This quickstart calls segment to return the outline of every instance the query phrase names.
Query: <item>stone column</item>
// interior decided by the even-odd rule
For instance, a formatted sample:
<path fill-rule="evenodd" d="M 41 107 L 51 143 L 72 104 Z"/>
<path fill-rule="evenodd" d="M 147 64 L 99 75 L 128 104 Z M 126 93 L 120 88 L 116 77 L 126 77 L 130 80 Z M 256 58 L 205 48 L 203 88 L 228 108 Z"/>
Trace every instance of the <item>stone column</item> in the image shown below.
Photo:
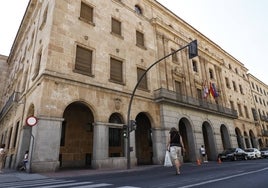
<path fill-rule="evenodd" d="M 59 156 L 60 146 L 61 130 L 61 126 L 63 119 L 64 118 L 46 117 L 38 117 L 38 124 L 33 127 L 32 128 L 31 140 L 29 152 L 30 153 L 29 157 L 30 161 L 29 160 L 30 170 L 32 172 L 43 172 L 56 171 L 59 167 Z"/>
<path fill-rule="evenodd" d="M 166 149 L 166 143 L 167 139 L 165 135 L 164 134 L 163 130 L 158 128 L 159 129 L 152 129 L 152 133 L 153 151 L 153 164 L 163 164 L 164 162 L 165 153 Z"/>
<path fill-rule="evenodd" d="M 109 147 L 108 149 L 109 139 L 109 128 L 105 123 L 99 122 L 95 122 L 94 125 L 93 144 L 93 152 L 92 167 L 95 168 L 100 168 L 104 167 L 108 165 L 108 153 Z"/>

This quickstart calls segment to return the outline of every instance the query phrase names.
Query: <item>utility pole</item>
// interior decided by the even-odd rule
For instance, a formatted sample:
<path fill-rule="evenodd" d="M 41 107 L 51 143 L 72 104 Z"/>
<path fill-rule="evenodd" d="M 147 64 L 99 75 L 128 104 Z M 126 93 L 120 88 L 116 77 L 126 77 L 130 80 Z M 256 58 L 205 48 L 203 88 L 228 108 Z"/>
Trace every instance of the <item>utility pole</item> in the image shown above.
<path fill-rule="evenodd" d="M 198 51 L 197 40 L 194 40 L 185 46 L 161 58 L 152 64 L 141 76 L 133 90 L 131 96 L 128 109 L 127 118 L 127 125 L 126 129 L 127 129 L 126 133 L 127 143 L 127 169 L 129 169 L 131 168 L 130 161 L 130 131 L 131 133 L 134 129 L 132 128 L 137 126 L 135 120 L 133 124 L 133 120 L 130 120 L 130 116 L 131 108 L 134 96 L 138 86 L 148 71 L 154 66 L 163 60 L 172 55 L 185 48 L 189 47 L 188 55 L 190 59 L 191 59 L 197 56 L 198 55 Z M 135 125 L 133 125 L 134 123 Z"/>

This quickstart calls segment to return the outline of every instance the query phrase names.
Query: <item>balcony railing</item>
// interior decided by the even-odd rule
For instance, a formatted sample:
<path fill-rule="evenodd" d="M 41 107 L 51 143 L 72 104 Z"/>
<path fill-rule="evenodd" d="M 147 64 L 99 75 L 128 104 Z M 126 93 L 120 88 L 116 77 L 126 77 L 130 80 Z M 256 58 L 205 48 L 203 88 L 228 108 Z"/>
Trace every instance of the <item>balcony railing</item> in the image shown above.
<path fill-rule="evenodd" d="M 190 108 L 198 110 L 202 110 L 202 111 L 229 117 L 235 119 L 239 118 L 238 117 L 237 111 L 223 106 L 218 104 L 211 103 L 205 100 L 194 98 L 190 96 L 185 96 L 175 92 L 162 88 L 159 89 L 154 91 L 154 98 L 156 102 L 162 102 L 175 104 L 183 107 Z"/>
<path fill-rule="evenodd" d="M 19 92 L 13 92 L 13 94 L 11 95 L 6 103 L 2 109 L 0 113 L 0 119 L 2 119 L 2 118 L 6 112 L 7 112 L 14 102 L 17 102 L 19 97 Z"/>
<path fill-rule="evenodd" d="M 268 136 L 268 130 L 262 130 L 262 135 L 264 136 Z"/>

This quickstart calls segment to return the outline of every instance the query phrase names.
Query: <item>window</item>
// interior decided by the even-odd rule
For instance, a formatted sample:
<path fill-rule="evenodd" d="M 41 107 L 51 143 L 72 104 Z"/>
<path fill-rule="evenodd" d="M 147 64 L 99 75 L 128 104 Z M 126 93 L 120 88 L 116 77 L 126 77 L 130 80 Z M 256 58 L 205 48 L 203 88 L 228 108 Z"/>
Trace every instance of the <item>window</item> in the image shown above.
<path fill-rule="evenodd" d="M 237 91 L 236 83 L 233 81 L 232 80 L 234 91 Z"/>
<path fill-rule="evenodd" d="M 138 31 L 136 31 L 136 42 L 137 46 L 144 47 L 144 34 Z"/>
<path fill-rule="evenodd" d="M 135 12 L 138 14 L 142 14 L 142 12 L 141 8 L 137 5 L 135 5 Z"/>
<path fill-rule="evenodd" d="M 240 93 L 243 94 L 244 94 L 243 91 L 242 85 L 239 84 Z"/>
<path fill-rule="evenodd" d="M 249 118 L 249 115 L 247 106 L 244 106 L 244 110 L 245 112 L 246 118 Z"/>
<path fill-rule="evenodd" d="M 233 101 L 230 101 L 230 105 L 232 110 L 235 110 L 234 103 Z"/>
<path fill-rule="evenodd" d="M 176 93 L 181 94 L 182 94 L 182 86 L 181 82 L 177 81 L 175 81 L 175 89 Z"/>
<path fill-rule="evenodd" d="M 173 53 L 175 54 L 172 54 L 172 62 L 178 62 L 178 60 L 177 53 Z M 171 53 L 175 52 L 177 50 L 171 49 Z"/>
<path fill-rule="evenodd" d="M 242 108 L 241 110 L 241 105 L 239 103 L 237 104 L 239 115 L 239 116 L 243 117 Z"/>
<path fill-rule="evenodd" d="M 209 69 L 209 75 L 210 79 L 214 79 L 214 74 L 212 69 Z"/>
<path fill-rule="evenodd" d="M 255 89 L 254 83 L 252 82 L 251 81 L 252 88 Z"/>
<path fill-rule="evenodd" d="M 229 65 L 229 69 L 232 70 L 232 67 L 230 63 Z"/>
<path fill-rule="evenodd" d="M 82 73 L 80 74 L 92 75 L 92 50 L 87 49 L 79 46 L 77 46 L 76 51 L 75 68 L 75 72 Z"/>
<path fill-rule="evenodd" d="M 230 85 L 229 80 L 226 76 L 225 78 L 225 81 L 227 89 L 228 88 L 230 88 Z"/>
<path fill-rule="evenodd" d="M 238 69 L 236 67 L 235 70 L 236 74 L 238 74 Z"/>
<path fill-rule="evenodd" d="M 110 81 L 121 83 L 123 83 L 123 62 L 114 58 L 110 58 Z"/>
<path fill-rule="evenodd" d="M 121 22 L 113 18 L 112 19 L 111 25 L 112 33 L 122 36 L 121 35 Z"/>
<path fill-rule="evenodd" d="M 147 80 L 147 74 L 145 74 L 138 87 L 140 89 L 148 90 L 146 89 L 148 89 Z M 145 72 L 147 70 L 140 69 L 142 68 L 137 68 L 137 82 Z"/>
<path fill-rule="evenodd" d="M 19 126 L 20 122 L 19 121 L 16 123 L 15 134 L 14 135 L 13 148 L 17 147 L 16 146 L 18 136 Z"/>
<path fill-rule="evenodd" d="M 37 77 L 39 73 L 40 67 L 42 56 L 42 51 L 41 49 L 37 55 L 36 62 L 36 63 L 34 67 L 34 73 L 32 79 L 33 80 Z"/>
<path fill-rule="evenodd" d="M 81 2 L 81 5 L 80 18 L 85 21 L 91 23 L 93 23 L 93 7 L 92 7 L 88 5 L 83 2 Z"/>
<path fill-rule="evenodd" d="M 193 70 L 194 72 L 198 72 L 197 62 L 194 60 L 192 62 Z"/>
<path fill-rule="evenodd" d="M 122 157 L 124 154 L 124 145 L 123 130 L 120 125 L 120 127 L 109 127 L 109 157 Z M 110 116 L 109 121 L 109 123 L 118 124 L 123 124 L 122 118 L 120 114 L 118 113 L 114 113 Z"/>

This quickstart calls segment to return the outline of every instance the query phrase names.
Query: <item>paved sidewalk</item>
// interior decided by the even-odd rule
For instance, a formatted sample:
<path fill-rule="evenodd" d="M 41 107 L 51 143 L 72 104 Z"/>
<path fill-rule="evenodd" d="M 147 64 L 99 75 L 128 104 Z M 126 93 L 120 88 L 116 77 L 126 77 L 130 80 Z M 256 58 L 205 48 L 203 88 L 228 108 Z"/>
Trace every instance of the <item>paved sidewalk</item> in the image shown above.
<path fill-rule="evenodd" d="M 56 172 L 33 173 L 21 172 L 10 169 L 3 169 L 4 173 L 0 173 L 0 183 L 9 182 L 19 181 L 32 180 L 40 179 L 53 178 L 74 177 L 75 176 L 86 176 L 109 173 L 115 173 L 124 172 L 135 171 L 144 170 L 152 168 L 156 168 L 161 166 L 163 165 L 148 165 L 144 166 L 136 166 L 130 169 L 78 169 L 64 170 L 60 170 Z"/>

